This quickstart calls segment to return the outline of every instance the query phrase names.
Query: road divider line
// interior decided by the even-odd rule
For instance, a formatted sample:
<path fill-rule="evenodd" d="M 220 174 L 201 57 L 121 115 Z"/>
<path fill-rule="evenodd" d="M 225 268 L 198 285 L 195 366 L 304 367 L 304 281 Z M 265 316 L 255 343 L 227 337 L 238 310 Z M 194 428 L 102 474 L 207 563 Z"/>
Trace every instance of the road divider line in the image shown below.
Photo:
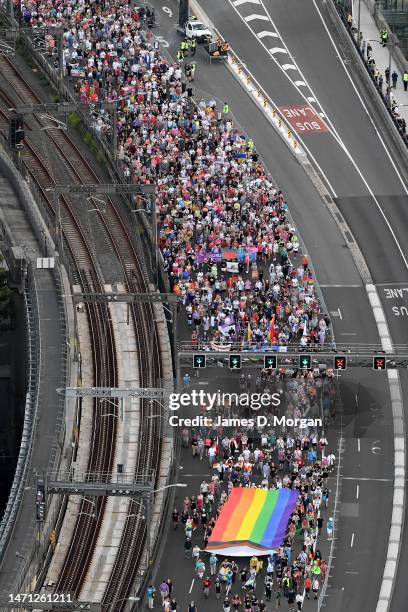
<path fill-rule="evenodd" d="M 359 486 L 357 483 L 356 488 L 356 498 L 358 501 L 359 497 Z"/>
<path fill-rule="evenodd" d="M 350 547 L 353 547 L 354 542 L 354 538 L 355 534 L 353 532 L 352 535 L 350 545 Z"/>

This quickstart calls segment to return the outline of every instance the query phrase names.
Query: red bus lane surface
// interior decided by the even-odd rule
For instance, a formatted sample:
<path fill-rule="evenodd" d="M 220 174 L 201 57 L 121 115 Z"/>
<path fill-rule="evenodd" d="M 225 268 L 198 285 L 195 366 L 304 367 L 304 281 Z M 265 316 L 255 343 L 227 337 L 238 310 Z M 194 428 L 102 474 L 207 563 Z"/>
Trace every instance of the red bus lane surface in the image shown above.
<path fill-rule="evenodd" d="M 329 129 L 318 113 L 311 107 L 306 105 L 291 105 L 284 107 L 280 107 L 280 109 L 291 126 L 297 133 L 302 134 L 327 132 Z"/>

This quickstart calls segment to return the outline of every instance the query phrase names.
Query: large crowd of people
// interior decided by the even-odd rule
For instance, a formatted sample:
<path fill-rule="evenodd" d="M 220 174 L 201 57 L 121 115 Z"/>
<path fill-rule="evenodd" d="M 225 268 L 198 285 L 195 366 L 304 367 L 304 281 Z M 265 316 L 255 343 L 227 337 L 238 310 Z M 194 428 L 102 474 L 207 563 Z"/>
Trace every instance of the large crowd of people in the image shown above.
<path fill-rule="evenodd" d="M 289 610 L 301 610 L 305 599 L 318 598 L 327 572 L 327 564 L 319 544 L 319 539 L 333 537 L 333 519 L 328 515 L 329 495 L 328 480 L 335 466 L 335 455 L 328 449 L 328 442 L 322 429 L 317 428 L 281 430 L 270 428 L 225 427 L 213 425 L 183 431 L 184 453 L 191 453 L 195 461 L 204 461 L 211 469 L 211 478 L 203 477 L 201 482 L 172 513 L 173 528 L 179 533 L 180 548 L 179 555 L 191 560 L 191 574 L 198 582 L 201 593 L 191 604 L 194 612 L 205 610 L 202 597 L 220 600 L 220 610 L 227 612 L 234 610 L 257 612 L 279 608 L 285 601 Z M 205 550 L 220 513 L 234 487 L 257 487 L 271 489 L 297 489 L 299 496 L 289 520 L 285 537 L 282 544 L 274 554 L 244 558 L 222 556 Z M 301 416 L 309 413 L 316 400 L 330 410 L 335 402 L 335 386 L 331 373 L 297 373 L 282 370 L 263 380 L 265 387 L 280 392 L 285 413 L 295 408 Z M 183 599 L 177 580 L 163 580 L 158 588 L 162 599 L 160 603 L 166 610 L 180 609 L 177 599 Z M 223 416 L 235 415 L 239 407 L 217 406 L 216 414 Z M 150 585 L 150 606 L 154 605 L 155 587 Z M 277 413 L 272 408 L 264 414 Z M 169 592 L 165 586 L 171 584 Z"/>
<path fill-rule="evenodd" d="M 308 259 L 299 253 L 299 238 L 287 215 L 287 201 L 268 176 L 251 139 L 232 123 L 228 102 L 221 109 L 214 99 L 196 104 L 193 99 L 193 87 L 184 79 L 182 63 L 168 61 L 154 46 L 148 26 L 151 18 L 150 8 L 135 9 L 126 1 L 78 2 L 70 0 L 23 0 L 22 11 L 24 22 L 33 27 L 48 25 L 63 26 L 66 69 L 82 101 L 118 100 L 118 156 L 129 181 L 158 184 L 157 207 L 160 232 L 160 246 L 172 290 L 179 295 L 184 306 L 193 341 L 246 342 L 255 346 L 296 344 L 302 347 L 317 347 L 327 341 L 330 320 L 321 312 L 312 271 Z M 102 113 L 96 121 L 101 132 L 111 129 Z M 49 36 L 49 44 L 52 49 L 56 42 Z"/>
<path fill-rule="evenodd" d="M 22 17 L 27 27 L 63 26 L 66 71 L 81 101 L 118 100 L 118 158 L 131 182 L 157 185 L 157 204 L 160 248 L 172 291 L 181 297 L 192 341 L 224 343 L 237 342 L 257 346 L 297 344 L 301 348 L 323 346 L 330 333 L 330 319 L 321 309 L 308 256 L 301 253 L 297 233 L 288 216 L 288 204 L 267 173 L 251 140 L 233 122 L 227 102 L 221 108 L 214 99 L 196 104 L 190 78 L 186 82 L 182 63 L 165 58 L 153 45 L 151 9 L 135 9 L 128 0 L 22 0 Z M 326 451 L 327 440 L 321 431 L 230 430 L 222 428 L 200 428 L 183 433 L 197 460 L 207 458 L 212 474 L 173 514 L 173 524 L 180 532 L 185 556 L 191 558 L 205 595 L 222 599 L 222 609 L 262 612 L 273 598 L 277 605 L 286 597 L 290 609 L 301 609 L 304 597 L 317 595 L 327 568 L 316 542 L 328 501 L 327 479 L 334 465 L 334 456 Z M 281 548 L 265 559 L 254 557 L 240 567 L 235 560 L 202 553 L 218 515 L 235 486 L 298 489 L 299 495 Z M 286 394 L 286 414 L 300 417 L 308 411 L 330 411 L 334 400 L 331 377 L 314 372 L 298 373 L 262 373 L 259 384 Z M 149 608 L 158 597 L 164 610 L 179 610 L 171 579 L 147 590 Z M 112 129 L 103 113 L 98 118 L 100 132 Z M 51 35 L 46 39 L 51 54 L 56 43 Z M 222 406 L 218 410 L 234 414 L 234 406 Z M 197 606 L 192 600 L 188 612 L 197 612 Z"/>

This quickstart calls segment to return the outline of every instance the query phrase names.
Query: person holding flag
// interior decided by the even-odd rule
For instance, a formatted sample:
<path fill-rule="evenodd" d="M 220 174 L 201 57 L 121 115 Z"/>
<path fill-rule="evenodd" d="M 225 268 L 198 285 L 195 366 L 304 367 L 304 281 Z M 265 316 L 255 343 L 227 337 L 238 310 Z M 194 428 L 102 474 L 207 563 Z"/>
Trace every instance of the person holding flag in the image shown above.
<path fill-rule="evenodd" d="M 275 315 L 274 313 L 270 322 L 268 333 L 268 341 L 270 344 L 274 344 L 275 340 Z"/>
<path fill-rule="evenodd" d="M 249 345 L 251 345 L 252 341 L 253 334 L 251 326 L 250 321 L 248 321 L 247 336 L 247 340 Z"/>

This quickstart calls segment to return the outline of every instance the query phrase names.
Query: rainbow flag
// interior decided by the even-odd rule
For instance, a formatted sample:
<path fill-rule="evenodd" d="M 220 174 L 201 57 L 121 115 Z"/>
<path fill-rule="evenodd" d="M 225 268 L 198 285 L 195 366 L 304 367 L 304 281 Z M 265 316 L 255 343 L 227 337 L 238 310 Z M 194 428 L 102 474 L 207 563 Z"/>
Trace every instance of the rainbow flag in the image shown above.
<path fill-rule="evenodd" d="M 267 555 L 282 544 L 288 525 L 288 521 L 298 499 L 298 490 L 282 489 L 272 490 L 252 488 L 234 488 L 223 508 L 215 525 L 207 546 L 207 551 L 229 556 L 238 556 Z"/>

